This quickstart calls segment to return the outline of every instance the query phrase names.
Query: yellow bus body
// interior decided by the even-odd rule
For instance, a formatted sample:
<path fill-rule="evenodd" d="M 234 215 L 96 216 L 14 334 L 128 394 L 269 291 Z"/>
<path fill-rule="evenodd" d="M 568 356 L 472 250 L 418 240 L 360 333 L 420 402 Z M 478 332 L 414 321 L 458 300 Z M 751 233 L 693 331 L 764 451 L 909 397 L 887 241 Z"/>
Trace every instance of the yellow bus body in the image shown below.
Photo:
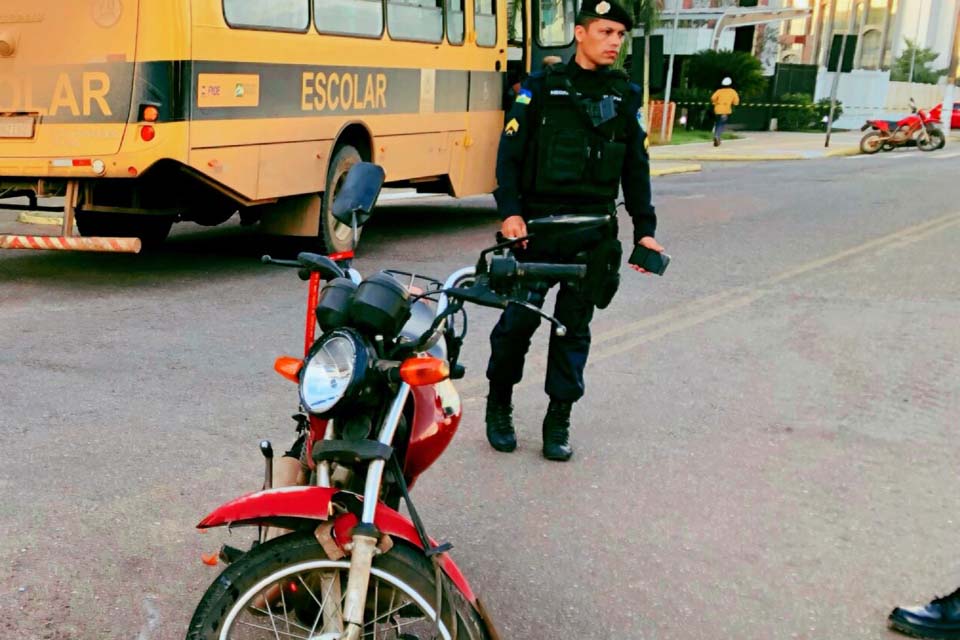
<path fill-rule="evenodd" d="M 215 225 L 238 208 L 261 220 L 269 232 L 310 236 L 319 234 L 321 195 L 327 188 L 331 159 L 344 144 L 353 146 L 363 158 L 384 166 L 389 184 L 465 196 L 493 190 L 496 147 L 502 125 L 503 76 L 506 66 L 505 0 L 498 0 L 496 46 L 476 45 L 472 2 L 465 2 L 465 32 L 463 45 L 392 40 L 387 28 L 379 38 L 319 34 L 313 19 L 305 33 L 229 26 L 221 0 L 7 0 L 0 9 L 0 192 L 31 191 L 41 195 L 61 193 L 67 180 L 79 183 L 78 212 L 130 210 L 142 214 L 158 213 Z"/>

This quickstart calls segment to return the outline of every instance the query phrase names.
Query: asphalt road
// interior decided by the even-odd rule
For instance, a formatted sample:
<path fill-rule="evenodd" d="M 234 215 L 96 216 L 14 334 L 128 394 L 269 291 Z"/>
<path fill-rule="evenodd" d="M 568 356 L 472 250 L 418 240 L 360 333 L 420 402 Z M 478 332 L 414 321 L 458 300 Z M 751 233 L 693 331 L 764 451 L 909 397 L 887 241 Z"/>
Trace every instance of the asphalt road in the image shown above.
<path fill-rule="evenodd" d="M 653 186 L 661 220 L 658 237 L 674 258 L 664 278 L 627 273 L 616 302 L 596 316 L 586 398 L 575 407 L 574 461 L 548 464 L 539 457 L 539 422 L 545 407 L 542 358 L 533 357 L 516 400 L 521 446 L 511 455 L 488 448 L 482 433 L 483 369 L 494 312 L 473 312 L 463 388 L 466 416 L 453 446 L 415 488 L 417 503 L 434 537 L 454 542 L 454 556 L 493 614 L 503 638 L 662 639 L 886 639 L 885 618 L 891 606 L 923 601 L 957 586 L 960 573 L 956 542 L 960 353 L 960 190 L 960 154 L 913 155 L 710 167 L 702 173 L 658 179 Z M 263 467 L 255 444 L 266 436 L 279 446 L 291 439 L 297 390 L 270 370 L 275 356 L 300 350 L 305 288 L 291 271 L 261 266 L 262 241 L 250 228 L 183 226 L 159 253 L 138 256 L 0 252 L 0 637 L 6 639 L 180 639 L 193 607 L 217 573 L 199 560 L 223 541 L 246 544 L 250 530 L 197 534 L 193 527 L 214 505 L 259 486 Z M 443 275 L 468 262 L 489 242 L 497 220 L 489 197 L 457 202 L 418 201 L 383 208 L 365 232 L 359 268 L 367 273 L 386 266 Z M 543 352 L 547 335 L 542 329 L 533 352 Z M 0 212 L 0 233 L 13 217 Z"/>

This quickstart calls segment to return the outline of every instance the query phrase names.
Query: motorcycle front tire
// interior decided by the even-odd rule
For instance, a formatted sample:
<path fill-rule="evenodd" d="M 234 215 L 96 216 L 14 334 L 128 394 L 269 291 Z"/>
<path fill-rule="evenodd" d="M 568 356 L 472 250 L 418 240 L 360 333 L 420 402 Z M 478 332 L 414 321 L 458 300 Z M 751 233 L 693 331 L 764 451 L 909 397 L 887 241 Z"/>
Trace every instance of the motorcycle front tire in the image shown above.
<path fill-rule="evenodd" d="M 258 546 L 227 567 L 206 591 L 195 611 L 186 636 L 187 640 L 225 640 L 232 637 L 231 630 L 224 628 L 225 623 L 249 610 L 249 605 L 263 588 L 255 591 L 257 584 L 283 583 L 284 574 L 296 566 L 308 567 L 316 571 L 337 571 L 344 589 L 349 568 L 349 558 L 335 561 L 329 559 L 311 531 L 288 534 Z M 376 556 L 373 566 L 383 584 L 412 599 L 421 598 L 435 611 L 437 590 L 433 565 L 421 551 L 398 541 L 388 553 Z M 489 640 L 485 625 L 475 610 L 444 575 L 439 638 L 460 638 L 472 640 Z M 383 596 L 382 592 L 374 596 L 375 575 L 371 577 L 367 608 L 373 598 Z M 264 619 L 263 628 L 271 626 L 272 617 Z M 370 633 L 365 626 L 364 632 L 368 638 Z M 420 622 L 432 626 L 433 622 Z M 267 633 L 264 638 L 275 637 Z M 276 601 L 274 607 L 281 611 Z"/>
<path fill-rule="evenodd" d="M 945 145 L 945 137 L 942 131 L 938 129 L 934 129 L 927 132 L 927 140 L 924 142 L 918 139 L 917 145 L 921 151 L 934 151 L 943 148 Z"/>

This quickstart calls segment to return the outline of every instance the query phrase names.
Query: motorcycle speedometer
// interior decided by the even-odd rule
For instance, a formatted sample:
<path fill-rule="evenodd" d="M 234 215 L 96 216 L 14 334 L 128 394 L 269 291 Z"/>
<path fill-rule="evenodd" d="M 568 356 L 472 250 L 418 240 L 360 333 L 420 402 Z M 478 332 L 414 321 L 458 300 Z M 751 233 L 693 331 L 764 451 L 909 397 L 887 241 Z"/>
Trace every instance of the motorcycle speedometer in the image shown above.
<path fill-rule="evenodd" d="M 305 410 L 312 414 L 327 414 L 342 401 L 356 391 L 361 386 L 366 373 L 368 357 L 366 345 L 353 332 L 346 330 L 335 330 L 322 337 L 311 350 L 301 374 L 300 387 L 300 400 Z"/>

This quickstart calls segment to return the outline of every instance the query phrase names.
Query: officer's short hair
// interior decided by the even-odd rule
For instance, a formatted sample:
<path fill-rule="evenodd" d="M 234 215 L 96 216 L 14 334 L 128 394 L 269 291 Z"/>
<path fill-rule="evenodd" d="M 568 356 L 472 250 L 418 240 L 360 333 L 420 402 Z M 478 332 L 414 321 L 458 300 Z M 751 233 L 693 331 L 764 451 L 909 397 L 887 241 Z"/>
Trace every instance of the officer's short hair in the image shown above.
<path fill-rule="evenodd" d="M 595 17 L 591 16 L 586 16 L 578 13 L 576 17 L 575 26 L 583 26 L 584 28 L 588 28 L 590 24 L 599 20 L 600 18 Z"/>

